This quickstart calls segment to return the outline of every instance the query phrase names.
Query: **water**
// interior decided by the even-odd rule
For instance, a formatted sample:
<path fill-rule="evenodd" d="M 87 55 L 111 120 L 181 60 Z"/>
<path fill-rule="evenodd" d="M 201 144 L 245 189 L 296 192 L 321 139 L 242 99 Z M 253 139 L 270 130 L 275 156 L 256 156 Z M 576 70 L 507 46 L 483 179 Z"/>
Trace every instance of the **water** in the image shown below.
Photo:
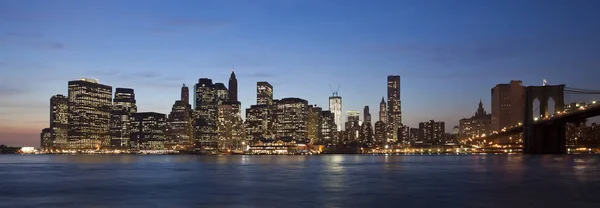
<path fill-rule="evenodd" d="M 81 155 L 75 156 L 61 155 L 0 155 L 0 207 L 264 207 L 476 207 L 600 207 L 600 156 L 586 155 L 542 156 L 502 155 L 472 156 L 381 156 L 359 155 L 283 156 L 194 156 Z"/>

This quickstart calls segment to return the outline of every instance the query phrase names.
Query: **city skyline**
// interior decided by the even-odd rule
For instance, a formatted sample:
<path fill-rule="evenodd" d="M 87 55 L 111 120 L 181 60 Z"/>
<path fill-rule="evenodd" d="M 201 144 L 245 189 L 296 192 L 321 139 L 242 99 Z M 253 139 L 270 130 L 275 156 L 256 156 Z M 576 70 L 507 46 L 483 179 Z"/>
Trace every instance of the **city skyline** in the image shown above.
<path fill-rule="evenodd" d="M 299 97 L 326 110 L 331 92 L 327 85 L 342 85 L 338 95 L 343 97 L 343 116 L 349 110 L 361 110 L 367 104 L 373 114 L 385 92 L 386 75 L 401 75 L 402 122 L 414 128 L 421 122 L 430 120 L 445 121 L 448 132 L 460 119 L 472 115 L 472 106 L 482 98 L 485 109 L 491 110 L 489 92 L 496 84 L 521 79 L 524 85 L 540 85 L 545 78 L 552 84 L 566 84 L 574 87 L 600 89 L 589 77 L 598 77 L 598 42 L 599 26 L 593 24 L 592 1 L 579 5 L 544 2 L 545 11 L 532 9 L 539 5 L 528 1 L 519 7 L 500 3 L 451 5 L 463 15 L 454 20 L 444 20 L 444 2 L 434 6 L 417 3 L 380 2 L 371 6 L 383 9 L 381 14 L 365 12 L 366 18 L 359 18 L 339 12 L 325 15 L 335 4 L 324 2 L 315 8 L 313 3 L 293 2 L 265 4 L 247 9 L 239 5 L 230 9 L 250 14 L 264 12 L 266 8 L 288 11 L 300 8 L 296 13 L 286 15 L 272 12 L 253 20 L 241 20 L 243 15 L 227 17 L 223 14 L 195 15 L 192 9 L 184 9 L 179 15 L 167 8 L 158 16 L 147 16 L 142 12 L 129 15 L 124 11 L 136 4 L 91 3 L 97 6 L 114 6 L 118 8 L 113 18 L 75 2 L 59 2 L 52 4 L 32 1 L 18 6 L 3 2 L 3 7 L 8 9 L 0 15 L 0 22 L 15 22 L 0 30 L 3 54 L 8 54 L 0 60 L 1 81 L 0 88 L 0 144 L 38 146 L 40 130 L 48 127 L 49 98 L 56 94 L 67 94 L 66 82 L 84 77 L 99 78 L 104 85 L 134 89 L 139 112 L 169 113 L 183 83 L 192 87 L 200 77 L 208 77 L 217 82 L 226 83 L 234 63 L 238 81 L 238 94 L 243 110 L 256 102 L 256 81 L 266 81 L 273 84 L 275 98 Z M 315 10 L 328 21 L 318 25 L 315 19 L 305 19 L 299 28 L 321 31 L 322 36 L 292 28 L 284 22 Z M 411 8 L 393 15 L 401 25 L 414 31 L 408 32 L 401 27 L 391 28 L 384 24 L 369 25 L 374 22 L 367 17 L 382 18 L 392 14 L 393 8 Z M 261 31 L 268 28 L 256 24 L 264 19 L 281 15 L 282 21 L 270 21 L 272 28 L 280 31 L 268 37 Z M 96 35 L 83 31 L 90 28 L 70 17 L 82 17 L 84 21 L 94 21 L 96 28 L 119 34 L 118 38 L 100 30 Z M 446 26 L 418 26 L 402 20 L 404 15 L 434 24 L 450 23 Z M 223 3 L 192 3 L 191 8 L 227 8 Z M 348 2 L 342 6 L 348 11 L 361 12 L 360 3 Z M 149 11 L 162 5 L 156 2 L 141 5 L 140 11 Z M 141 22 L 152 29 L 124 29 Z M 468 24 L 474 24 L 479 28 L 471 33 L 455 32 L 469 28 Z M 512 37 L 496 37 L 507 29 L 515 30 Z M 114 18 L 128 20 L 114 25 L 106 25 Z M 430 11 L 442 12 L 435 17 L 423 16 Z M 139 41 L 132 41 L 144 32 L 150 35 Z M 512 12 L 517 16 L 505 20 L 500 18 Z M 252 32 L 238 36 L 226 34 L 239 33 L 246 29 Z M 559 14 L 553 12 L 569 6 L 570 10 Z M 494 27 L 485 25 L 491 21 L 501 21 Z M 556 40 L 562 40 L 560 44 L 547 47 Z M 347 46 L 343 45 L 354 40 L 360 43 Z M 103 35 L 109 38 L 92 43 Z M 444 38 L 437 37 L 439 32 L 447 33 Z M 482 20 L 469 19 L 482 14 Z M 353 35 L 339 36 L 343 33 L 358 32 Z M 534 28 L 524 28 L 532 23 Z M 554 24 L 542 24 L 545 20 Z"/>

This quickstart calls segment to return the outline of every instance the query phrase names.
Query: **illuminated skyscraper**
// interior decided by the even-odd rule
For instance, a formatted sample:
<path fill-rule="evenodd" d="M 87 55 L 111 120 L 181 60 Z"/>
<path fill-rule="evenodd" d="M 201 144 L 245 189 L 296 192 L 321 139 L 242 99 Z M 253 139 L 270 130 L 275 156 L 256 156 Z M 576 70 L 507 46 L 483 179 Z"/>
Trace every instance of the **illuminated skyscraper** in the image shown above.
<path fill-rule="evenodd" d="M 45 128 L 42 131 L 41 135 L 40 133 L 40 142 L 41 146 L 40 146 L 42 150 L 50 150 L 54 149 L 54 145 L 53 143 L 54 137 L 54 133 L 52 129 L 50 128 Z"/>
<path fill-rule="evenodd" d="M 342 97 L 338 96 L 337 92 L 336 92 L 330 97 L 329 98 L 329 111 L 333 113 L 334 115 L 334 121 L 337 127 L 337 131 L 339 131 L 343 130 L 342 127 L 343 122 L 342 118 Z"/>
<path fill-rule="evenodd" d="M 229 150 L 236 149 L 242 149 L 242 142 L 244 138 L 244 130 L 242 120 L 239 114 L 239 110 L 234 108 L 232 103 L 226 102 L 219 105 L 218 122 L 218 137 L 219 149 L 225 149 Z"/>
<path fill-rule="evenodd" d="M 349 110 L 346 112 L 347 118 L 347 120 L 345 124 L 345 131 L 347 135 L 347 141 L 345 141 L 345 143 L 358 142 L 359 137 L 360 133 L 360 112 L 355 110 Z"/>
<path fill-rule="evenodd" d="M 69 102 L 68 106 L 69 118 L 69 126 L 68 135 L 70 147 L 76 149 L 94 149 L 102 147 L 106 147 L 110 145 L 109 127 L 110 119 L 110 115 L 112 107 L 112 87 L 110 86 L 99 84 L 98 80 L 90 79 L 80 79 L 82 80 L 69 81 L 68 86 Z"/>
<path fill-rule="evenodd" d="M 401 99 L 400 101 L 400 76 L 394 75 L 389 75 L 387 85 L 388 107 L 388 112 L 387 110 L 388 118 L 387 117 L 388 124 L 388 130 L 390 133 L 390 137 L 387 139 L 393 142 L 398 142 L 399 135 L 402 124 Z"/>
<path fill-rule="evenodd" d="M 217 99 L 217 103 L 220 104 L 225 102 L 229 102 L 229 91 L 225 86 L 223 83 L 215 83 L 214 86 L 214 88 L 216 92 Z"/>
<path fill-rule="evenodd" d="M 209 149 L 216 149 L 218 144 L 217 141 L 217 128 L 218 106 L 219 101 L 217 91 L 214 86 L 211 79 L 205 78 L 201 78 L 195 87 L 195 93 L 196 101 L 195 99 L 194 124 L 193 122 L 196 148 Z"/>
<path fill-rule="evenodd" d="M 233 69 L 229 79 L 229 102 L 233 103 L 238 101 L 238 85 L 237 81 L 236 76 Z"/>
<path fill-rule="evenodd" d="M 285 98 L 275 102 L 275 106 L 274 110 L 275 120 L 274 124 L 275 126 L 275 134 L 276 138 L 290 138 L 299 140 L 307 138 L 308 108 L 308 101 L 298 98 Z"/>
<path fill-rule="evenodd" d="M 369 145 L 373 144 L 373 129 L 371 121 L 371 115 L 369 111 L 369 107 L 365 106 L 363 112 L 364 121 L 361 126 L 360 139 L 360 143 L 363 144 Z"/>
<path fill-rule="evenodd" d="M 379 117 L 379 121 L 381 121 L 385 123 L 387 123 L 387 117 L 386 108 L 386 104 L 384 99 L 382 96 L 382 99 L 380 103 Z"/>
<path fill-rule="evenodd" d="M 386 123 L 383 122 L 383 121 L 379 121 L 375 123 L 374 142 L 377 144 L 384 144 L 386 141 L 387 130 L 386 129 Z"/>
<path fill-rule="evenodd" d="M 321 143 L 320 138 L 321 140 L 321 116 L 322 108 L 316 106 L 310 105 L 308 108 L 308 118 L 307 129 L 308 139 L 309 139 L 314 143 Z"/>
<path fill-rule="evenodd" d="M 141 113 L 136 113 L 132 114 L 131 121 L 131 149 L 138 150 L 161 150 L 165 149 L 164 146 L 166 126 L 167 126 L 166 120 L 166 116 L 167 115 L 153 112 L 143 112 Z"/>
<path fill-rule="evenodd" d="M 321 131 L 320 129 L 321 137 L 316 145 L 317 144 L 332 145 L 337 143 L 338 142 L 334 141 L 336 130 L 337 132 L 337 127 L 335 124 L 334 119 L 334 115 L 329 111 L 321 111 L 320 116 L 320 121 L 321 121 L 320 125 Z"/>
<path fill-rule="evenodd" d="M 134 90 L 126 88 L 116 88 L 114 97 L 113 102 L 113 106 L 111 112 L 110 127 L 111 147 L 118 149 L 129 149 L 130 143 L 130 118 L 132 114 L 137 112 L 137 108 L 136 103 Z"/>
<path fill-rule="evenodd" d="M 257 105 L 272 105 L 273 97 L 273 86 L 267 82 L 263 82 L 257 82 Z"/>
<path fill-rule="evenodd" d="M 51 139 L 51 147 L 59 149 L 65 149 L 69 147 L 68 132 L 69 123 L 68 122 L 69 117 L 68 110 L 68 99 L 66 96 L 58 94 L 51 97 L 50 102 L 50 129 L 52 130 Z"/>
<path fill-rule="evenodd" d="M 181 100 L 183 104 L 189 105 L 190 104 L 189 99 L 189 89 L 184 83 L 181 89 L 181 96 L 180 100 Z"/>
<path fill-rule="evenodd" d="M 465 139 L 472 138 L 484 135 L 489 135 L 491 132 L 491 115 L 484 110 L 482 101 L 480 100 L 479 105 L 477 110 L 473 116 L 469 118 L 464 118 L 459 121 L 459 125 L 458 138 L 461 139 Z"/>
<path fill-rule="evenodd" d="M 193 148 L 195 144 L 193 134 L 193 128 L 192 124 L 193 122 L 191 105 L 189 103 L 189 92 L 188 88 L 184 84 L 181 89 L 181 100 L 175 101 L 167 120 L 167 126 L 168 126 L 165 137 L 165 149 L 174 149 L 178 150 L 187 149 Z"/>
<path fill-rule="evenodd" d="M 260 138 L 273 138 L 273 131 L 272 133 L 273 125 L 272 110 L 270 106 L 266 105 L 251 105 L 250 108 L 246 109 L 246 119 L 245 123 L 246 135 L 247 140 L 250 140 Z"/>
<path fill-rule="evenodd" d="M 445 129 L 445 124 L 443 121 L 439 122 L 433 121 L 435 120 L 431 120 L 427 122 L 423 122 L 419 123 L 419 140 L 425 142 L 423 143 L 436 144 L 440 143 L 445 140 L 444 139 Z"/>

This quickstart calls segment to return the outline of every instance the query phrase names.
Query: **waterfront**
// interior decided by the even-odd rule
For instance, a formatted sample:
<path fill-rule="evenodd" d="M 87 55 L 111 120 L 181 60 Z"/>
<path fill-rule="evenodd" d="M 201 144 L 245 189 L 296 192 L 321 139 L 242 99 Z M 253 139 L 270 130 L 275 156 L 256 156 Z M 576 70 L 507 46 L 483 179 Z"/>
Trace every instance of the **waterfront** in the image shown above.
<path fill-rule="evenodd" d="M 51 207 L 597 207 L 600 203 L 597 195 L 600 191 L 600 157 L 596 155 L 468 155 L 420 156 L 326 155 L 308 156 L 252 156 L 248 155 L 220 156 L 174 155 L 167 156 L 112 155 L 1 155 L 0 160 L 0 198 L 2 206 Z"/>

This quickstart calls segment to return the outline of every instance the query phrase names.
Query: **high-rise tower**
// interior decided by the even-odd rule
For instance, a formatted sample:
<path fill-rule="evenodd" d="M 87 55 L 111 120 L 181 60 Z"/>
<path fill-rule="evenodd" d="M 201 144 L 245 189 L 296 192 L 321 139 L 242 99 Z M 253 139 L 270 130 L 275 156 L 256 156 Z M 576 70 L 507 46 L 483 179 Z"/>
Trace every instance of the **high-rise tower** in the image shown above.
<path fill-rule="evenodd" d="M 190 104 L 189 101 L 189 89 L 184 83 L 181 89 L 181 99 L 180 99 L 183 104 Z"/>
<path fill-rule="evenodd" d="M 51 97 L 50 102 L 50 128 L 52 131 L 51 137 L 52 143 L 50 147 L 61 149 L 64 148 L 68 148 L 68 103 L 68 99 L 66 96 L 58 94 Z"/>
<path fill-rule="evenodd" d="M 116 88 L 113 102 L 113 106 L 111 112 L 110 127 L 111 147 L 119 149 L 128 149 L 130 145 L 130 133 L 131 131 L 130 122 L 132 114 L 137 112 L 137 108 L 136 103 L 134 90 L 127 88 Z"/>
<path fill-rule="evenodd" d="M 71 148 L 82 149 L 96 149 L 105 146 L 109 146 L 110 142 L 109 129 L 109 124 L 112 106 L 112 87 L 100 84 L 98 80 L 90 79 L 80 79 L 82 80 L 69 81 L 68 86 L 69 108 L 68 106 L 69 120 L 69 125 L 68 136 Z"/>
<path fill-rule="evenodd" d="M 388 107 L 388 130 L 391 134 L 389 139 L 394 142 L 398 141 L 400 131 L 399 131 L 402 124 L 401 102 L 400 99 L 400 76 L 396 75 L 389 75 L 387 85 Z"/>
<path fill-rule="evenodd" d="M 230 76 L 228 85 L 229 89 L 229 102 L 237 102 L 238 100 L 238 89 L 236 76 L 233 70 Z"/>
<path fill-rule="evenodd" d="M 379 121 L 381 121 L 385 123 L 387 122 L 387 121 L 386 104 L 384 98 L 382 97 L 380 104 L 379 117 Z"/>
<path fill-rule="evenodd" d="M 267 82 L 263 81 L 259 82 L 257 82 L 257 105 L 272 105 L 273 97 L 273 86 Z"/>
<path fill-rule="evenodd" d="M 329 110 L 334 116 L 334 121 L 337 127 L 337 131 L 341 131 L 343 130 L 342 126 L 343 122 L 342 107 L 342 97 L 338 95 L 339 87 L 334 92 L 332 88 L 333 94 L 329 98 Z"/>

